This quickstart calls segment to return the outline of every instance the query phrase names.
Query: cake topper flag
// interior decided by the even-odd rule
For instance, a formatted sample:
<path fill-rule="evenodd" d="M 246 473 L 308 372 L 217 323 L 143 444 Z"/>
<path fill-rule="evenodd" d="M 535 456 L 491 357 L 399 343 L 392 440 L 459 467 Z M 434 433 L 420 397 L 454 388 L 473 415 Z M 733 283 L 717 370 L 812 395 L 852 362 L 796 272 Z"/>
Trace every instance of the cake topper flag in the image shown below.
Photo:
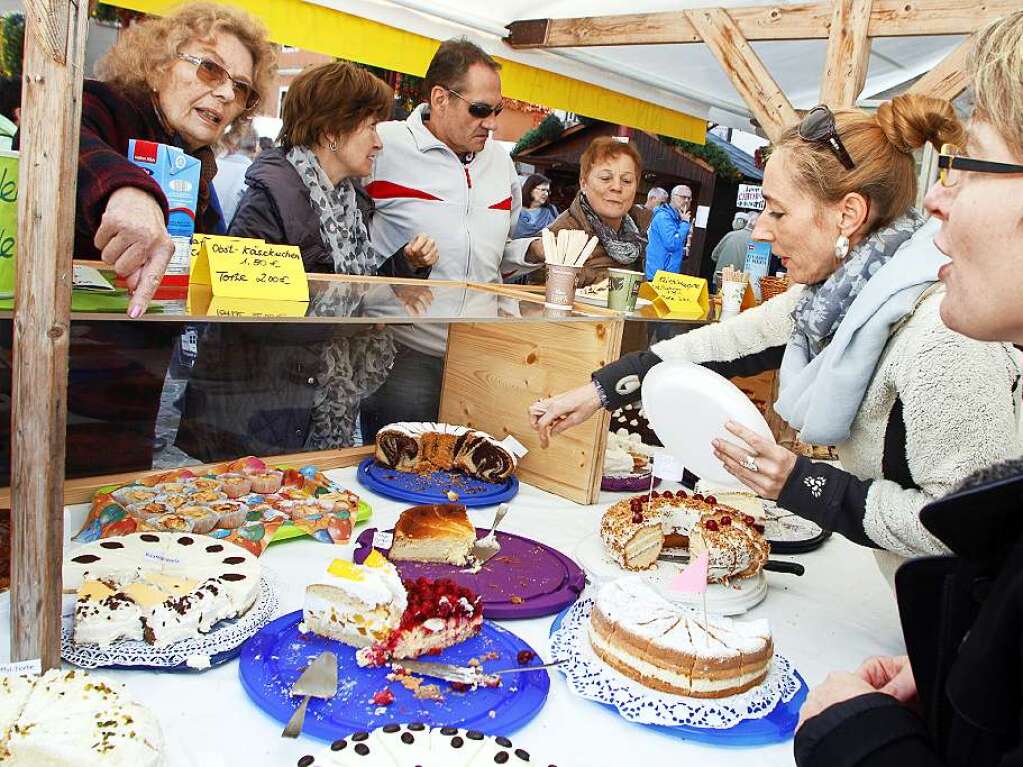
<path fill-rule="evenodd" d="M 659 451 L 653 455 L 653 464 L 652 473 L 654 476 L 670 482 L 681 482 L 683 478 L 683 467 L 680 461 L 668 453 L 663 451 Z"/>
<path fill-rule="evenodd" d="M 669 588 L 675 591 L 690 593 L 706 593 L 709 558 L 708 552 L 704 551 L 670 582 Z"/>

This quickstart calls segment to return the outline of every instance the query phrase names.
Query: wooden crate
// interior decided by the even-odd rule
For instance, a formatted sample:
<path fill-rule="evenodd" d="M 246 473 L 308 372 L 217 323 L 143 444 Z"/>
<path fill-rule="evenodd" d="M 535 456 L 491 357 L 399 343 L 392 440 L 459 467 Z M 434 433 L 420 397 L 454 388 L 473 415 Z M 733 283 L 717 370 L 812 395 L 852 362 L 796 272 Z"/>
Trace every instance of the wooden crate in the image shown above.
<path fill-rule="evenodd" d="M 533 401 L 586 383 L 592 371 L 618 358 L 624 322 L 620 318 L 587 322 L 541 323 L 500 323 L 452 324 L 450 328 L 440 410 L 441 422 L 463 424 L 489 432 L 500 439 L 511 433 L 530 450 L 520 464 L 518 478 L 537 487 L 582 504 L 596 503 L 599 491 L 610 414 L 603 410 L 586 422 L 556 437 L 545 451 L 530 425 L 527 410 Z"/>

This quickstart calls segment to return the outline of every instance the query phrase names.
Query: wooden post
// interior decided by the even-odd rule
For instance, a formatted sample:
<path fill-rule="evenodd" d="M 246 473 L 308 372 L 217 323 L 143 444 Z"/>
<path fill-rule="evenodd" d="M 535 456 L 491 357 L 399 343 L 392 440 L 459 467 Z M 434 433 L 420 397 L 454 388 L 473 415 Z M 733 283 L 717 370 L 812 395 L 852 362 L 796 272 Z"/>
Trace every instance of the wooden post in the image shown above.
<path fill-rule="evenodd" d="M 21 146 L 17 269 L 13 354 L 11 655 L 13 661 L 40 658 L 44 669 L 60 665 L 61 575 L 63 533 L 63 500 L 71 274 L 82 84 L 88 16 L 86 7 L 71 0 L 27 0 Z"/>
<path fill-rule="evenodd" d="M 949 100 L 955 99 L 968 85 L 968 75 L 966 71 L 966 66 L 972 44 L 972 39 L 967 38 L 936 66 L 923 76 L 908 89 L 907 93 L 926 95 Z"/>
<path fill-rule="evenodd" d="M 785 128 L 797 121 L 797 115 L 787 98 L 727 12 L 719 8 L 710 8 L 686 12 L 687 17 L 698 31 L 769 138 L 774 141 Z"/>
<path fill-rule="evenodd" d="M 871 43 L 868 33 L 872 4 L 872 0 L 835 0 L 835 4 L 819 101 L 834 108 L 853 107 L 863 88 L 866 80 Z"/>

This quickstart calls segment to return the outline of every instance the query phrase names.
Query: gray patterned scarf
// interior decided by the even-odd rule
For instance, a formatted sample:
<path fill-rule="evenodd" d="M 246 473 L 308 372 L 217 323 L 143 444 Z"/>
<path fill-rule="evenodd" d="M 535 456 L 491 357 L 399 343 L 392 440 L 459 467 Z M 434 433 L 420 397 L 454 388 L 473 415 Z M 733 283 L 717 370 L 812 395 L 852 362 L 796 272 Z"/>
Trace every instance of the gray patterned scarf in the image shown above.
<path fill-rule="evenodd" d="M 591 228 L 606 252 L 619 265 L 628 265 L 634 263 L 645 251 L 647 240 L 646 236 L 640 232 L 630 215 L 626 214 L 622 219 L 620 227 L 617 232 L 607 225 L 594 210 L 581 191 L 576 198 L 587 223 Z"/>
<path fill-rule="evenodd" d="M 332 256 L 335 273 L 344 274 L 369 275 L 375 274 L 380 262 L 374 250 L 370 247 L 366 225 L 358 208 L 354 186 L 350 179 L 343 179 L 336 187 L 332 185 L 313 152 L 305 146 L 294 146 L 287 153 L 287 159 L 295 168 L 310 194 L 311 206 L 319 214 L 321 238 Z"/>
<path fill-rule="evenodd" d="M 817 356 L 826 347 L 854 301 L 868 281 L 891 259 L 900 246 L 910 238 L 923 225 L 924 220 L 917 211 L 912 209 L 889 225 L 875 232 L 851 251 L 836 271 L 823 282 L 806 287 L 793 312 L 795 324 L 791 341 L 806 350 L 809 360 Z"/>

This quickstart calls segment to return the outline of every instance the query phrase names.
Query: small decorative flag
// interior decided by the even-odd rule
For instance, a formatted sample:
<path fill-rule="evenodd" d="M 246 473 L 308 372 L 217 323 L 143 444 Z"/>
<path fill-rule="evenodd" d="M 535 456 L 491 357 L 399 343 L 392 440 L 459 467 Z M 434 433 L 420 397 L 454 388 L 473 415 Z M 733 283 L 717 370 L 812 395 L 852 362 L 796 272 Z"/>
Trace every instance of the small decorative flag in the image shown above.
<path fill-rule="evenodd" d="M 670 582 L 669 588 L 676 591 L 697 594 L 706 592 L 709 561 L 708 551 L 704 551 Z"/>
<path fill-rule="evenodd" d="M 654 454 L 652 472 L 653 476 L 671 482 L 681 482 L 683 477 L 683 467 L 680 461 L 673 456 L 665 452 L 661 451 Z"/>

